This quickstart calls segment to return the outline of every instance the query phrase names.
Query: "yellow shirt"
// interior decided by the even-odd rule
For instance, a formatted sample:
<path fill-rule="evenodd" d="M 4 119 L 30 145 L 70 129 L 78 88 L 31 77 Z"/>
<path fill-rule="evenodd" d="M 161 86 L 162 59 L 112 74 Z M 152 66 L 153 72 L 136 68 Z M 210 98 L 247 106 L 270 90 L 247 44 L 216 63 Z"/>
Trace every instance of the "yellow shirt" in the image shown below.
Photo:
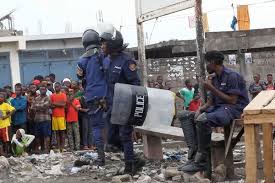
<path fill-rule="evenodd" d="M 10 112 L 16 109 L 7 103 L 2 103 L 0 106 L 0 117 L 6 116 L 8 111 Z M 2 120 L 0 118 L 0 128 L 4 128 L 10 126 L 10 122 L 11 124 L 10 118 L 6 118 L 8 119 Z"/>

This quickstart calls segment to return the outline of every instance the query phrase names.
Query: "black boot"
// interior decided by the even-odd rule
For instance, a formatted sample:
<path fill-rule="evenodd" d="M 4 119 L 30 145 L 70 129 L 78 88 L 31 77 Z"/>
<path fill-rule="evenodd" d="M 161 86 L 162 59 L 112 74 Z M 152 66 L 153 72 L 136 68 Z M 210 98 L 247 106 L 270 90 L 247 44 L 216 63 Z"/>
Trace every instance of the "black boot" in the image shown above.
<path fill-rule="evenodd" d="M 135 158 L 134 160 L 126 161 L 125 160 L 125 165 L 124 174 L 128 174 L 134 176 L 137 172 L 141 170 L 141 168 L 145 165 L 145 161 L 144 160 L 139 158 Z"/>
<path fill-rule="evenodd" d="M 196 129 L 194 121 L 194 114 L 196 114 L 189 111 L 185 111 L 177 118 L 179 118 L 184 135 L 185 139 L 185 141 L 189 149 L 188 152 L 188 161 L 182 166 L 177 169 L 180 171 L 182 171 L 183 167 L 184 167 L 194 162 L 195 157 L 197 150 L 197 138 Z"/>
<path fill-rule="evenodd" d="M 96 165 L 100 166 L 104 166 L 105 164 L 105 155 L 104 148 L 102 147 L 98 147 L 97 149 L 98 157 L 96 161 Z"/>
<path fill-rule="evenodd" d="M 117 146 L 110 144 L 106 144 L 105 148 L 105 152 L 119 153 L 119 152 L 123 151 L 121 146 Z"/>
<path fill-rule="evenodd" d="M 211 128 L 207 126 L 206 125 L 205 121 L 197 121 L 197 126 L 198 144 L 198 151 L 196 154 L 194 162 L 182 168 L 182 171 L 187 172 L 191 172 L 206 171 L 208 167 L 208 157 L 210 156 L 211 136 Z"/>

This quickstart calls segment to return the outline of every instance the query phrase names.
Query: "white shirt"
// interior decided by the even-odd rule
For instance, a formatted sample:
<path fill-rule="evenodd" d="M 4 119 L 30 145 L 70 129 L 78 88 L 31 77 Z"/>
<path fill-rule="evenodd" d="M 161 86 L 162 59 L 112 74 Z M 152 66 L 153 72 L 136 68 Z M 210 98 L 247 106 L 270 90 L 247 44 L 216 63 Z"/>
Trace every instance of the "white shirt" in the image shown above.
<path fill-rule="evenodd" d="M 49 97 L 53 94 L 52 93 L 51 91 L 47 89 L 46 95 Z M 37 90 L 36 92 L 39 96 L 40 94 L 40 90 Z"/>

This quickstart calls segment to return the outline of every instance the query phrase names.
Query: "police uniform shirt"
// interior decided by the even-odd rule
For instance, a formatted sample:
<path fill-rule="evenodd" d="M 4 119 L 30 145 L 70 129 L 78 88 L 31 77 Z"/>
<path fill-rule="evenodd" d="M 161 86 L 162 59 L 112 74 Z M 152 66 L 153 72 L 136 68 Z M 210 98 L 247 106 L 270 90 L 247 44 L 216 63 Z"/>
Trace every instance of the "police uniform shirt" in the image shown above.
<path fill-rule="evenodd" d="M 106 96 L 107 92 L 107 85 L 106 80 L 104 74 L 103 65 L 102 60 L 103 62 L 103 55 L 96 53 L 96 54 L 90 57 L 81 57 L 78 62 L 78 74 L 83 74 L 86 81 L 85 94 L 86 102 L 88 102 L 92 100 L 96 97 L 101 97 Z"/>
<path fill-rule="evenodd" d="M 121 51 L 118 55 L 111 57 L 109 56 L 104 59 L 103 63 L 106 75 L 108 87 L 108 95 L 110 98 L 111 102 L 114 94 L 114 89 L 115 83 L 121 83 L 133 85 L 140 85 L 140 79 L 137 72 L 136 66 L 136 62 L 130 58 L 130 56 L 122 52 Z"/>
<path fill-rule="evenodd" d="M 213 122 L 223 123 L 224 118 L 228 118 L 228 121 L 232 120 L 236 118 L 239 118 L 244 108 L 248 105 L 249 101 L 248 96 L 248 92 L 246 88 L 246 84 L 245 81 L 242 76 L 238 73 L 225 67 L 224 67 L 223 71 L 220 76 L 217 76 L 217 75 L 213 78 L 212 83 L 215 88 L 228 95 L 237 95 L 238 97 L 236 104 L 229 104 L 219 97 L 215 95 L 213 95 L 210 91 L 210 97 L 212 98 L 213 102 L 213 107 L 210 107 L 206 112 L 210 113 L 207 116 L 208 120 L 209 120 Z"/>

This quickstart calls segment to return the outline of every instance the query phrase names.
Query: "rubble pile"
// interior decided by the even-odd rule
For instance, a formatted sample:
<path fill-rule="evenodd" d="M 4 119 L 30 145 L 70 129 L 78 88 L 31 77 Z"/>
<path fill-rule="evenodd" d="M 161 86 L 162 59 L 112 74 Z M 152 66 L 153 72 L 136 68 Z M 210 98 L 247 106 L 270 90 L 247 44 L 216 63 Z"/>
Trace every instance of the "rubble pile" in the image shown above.
<path fill-rule="evenodd" d="M 56 182 L 56 180 L 64 180 L 60 182 L 67 182 L 71 179 L 77 177 L 82 178 L 76 182 L 88 182 L 110 182 L 116 183 L 127 182 L 148 183 L 171 182 L 199 182 L 204 183 L 211 182 L 207 179 L 201 177 L 203 176 L 199 174 L 186 174 L 177 170 L 178 167 L 187 161 L 187 148 L 164 149 L 163 160 L 159 161 L 151 160 L 147 160 L 146 163 L 141 172 L 134 176 L 126 175 L 122 175 L 124 166 L 123 155 L 122 153 L 106 153 L 106 165 L 103 167 L 94 166 L 93 162 L 97 157 L 97 153 L 90 151 L 83 151 L 59 153 L 50 152 L 50 154 L 33 155 L 24 157 L 12 157 L 6 158 L 2 156 L 0 158 L 0 183 L 11 182 L 26 182 L 30 183 L 35 182 Z M 243 144 L 236 146 L 235 155 L 236 153 L 236 162 L 243 160 L 244 152 Z M 244 168 L 238 168 L 235 173 L 241 178 L 233 182 L 242 182 L 244 177 Z M 222 171 L 222 166 L 215 170 L 214 176 L 224 176 Z M 136 154 L 143 156 L 142 150 L 136 148 Z"/>

